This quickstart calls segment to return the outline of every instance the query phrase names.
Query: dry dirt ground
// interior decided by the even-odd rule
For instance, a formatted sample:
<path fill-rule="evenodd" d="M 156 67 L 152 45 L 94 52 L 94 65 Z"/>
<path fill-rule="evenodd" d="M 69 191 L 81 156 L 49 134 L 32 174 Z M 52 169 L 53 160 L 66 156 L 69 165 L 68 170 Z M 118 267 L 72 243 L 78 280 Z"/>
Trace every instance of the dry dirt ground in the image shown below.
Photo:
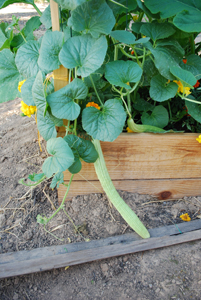
<path fill-rule="evenodd" d="M 58 208 L 57 191 L 50 189 L 48 181 L 36 188 L 31 192 L 29 188 L 18 183 L 20 178 L 26 177 L 34 172 L 40 172 L 42 164 L 47 155 L 45 149 L 45 141 L 42 141 L 43 152 L 39 152 L 37 131 L 34 118 L 20 117 L 20 98 L 0 105 L 0 196 L 0 253 L 16 251 L 60 244 L 66 244 L 80 241 L 98 239 L 121 234 L 131 232 L 115 209 L 111 208 L 105 195 L 97 194 L 75 197 L 67 203 L 65 208 L 76 226 L 80 226 L 80 233 L 75 232 L 74 227 L 65 214 L 61 212 L 47 225 L 47 229 L 57 236 L 56 238 L 46 232 L 36 221 L 36 215 L 43 214 L 50 216 L 53 212 L 53 205 Z M 46 272 L 37 273 L 0 280 L 0 300 L 53 300 L 58 299 L 63 300 L 68 299 L 79 300 L 83 299 L 98 300 L 122 300 L 126 299 L 143 300 L 190 299 L 201 300 L 201 241 L 197 241 L 167 248 L 114 258 L 76 266 L 67 269 L 63 268 Z M 173 201 L 146 203 L 155 200 L 151 196 L 120 192 L 124 199 L 138 215 L 148 228 L 152 228 L 182 222 L 179 217 L 181 213 L 188 212 L 194 221 L 201 213 L 201 197 L 192 197 Z M 22 16 L 30 15 L 30 10 L 24 6 L 15 6 L 13 10 L 26 8 L 28 12 Z M 6 12 L 4 20 L 8 19 L 10 15 Z"/>

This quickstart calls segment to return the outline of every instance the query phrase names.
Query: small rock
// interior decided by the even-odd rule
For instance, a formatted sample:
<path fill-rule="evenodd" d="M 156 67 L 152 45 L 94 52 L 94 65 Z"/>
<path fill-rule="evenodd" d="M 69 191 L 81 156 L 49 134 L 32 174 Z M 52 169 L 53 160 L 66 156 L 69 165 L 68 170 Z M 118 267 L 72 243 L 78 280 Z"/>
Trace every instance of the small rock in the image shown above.
<path fill-rule="evenodd" d="M 128 260 L 128 256 L 124 256 L 123 259 L 124 262 L 127 262 Z"/>
<path fill-rule="evenodd" d="M 15 286 L 16 285 L 19 284 L 19 278 L 17 276 L 14 281 Z"/>
<path fill-rule="evenodd" d="M 18 300 L 18 294 L 16 293 L 14 293 L 13 300 Z"/>
<path fill-rule="evenodd" d="M 37 291 L 37 287 L 34 287 L 34 291 Z"/>
<path fill-rule="evenodd" d="M 5 160 L 7 158 L 3 156 L 0 160 L 2 164 Z"/>
<path fill-rule="evenodd" d="M 152 289 L 153 285 L 151 284 L 149 284 L 149 288 Z"/>
<path fill-rule="evenodd" d="M 173 278 L 172 283 L 174 284 L 176 282 Z"/>
<path fill-rule="evenodd" d="M 157 288 L 155 292 L 158 293 L 160 292 L 160 288 Z"/>
<path fill-rule="evenodd" d="M 101 269 L 104 274 L 107 273 L 108 269 L 108 265 L 106 263 L 102 263 L 104 264 L 101 264 Z"/>
<path fill-rule="evenodd" d="M 32 230 L 28 230 L 24 233 L 23 237 L 25 240 L 29 240 L 33 237 L 33 233 Z"/>
<path fill-rule="evenodd" d="M 5 215 L 4 214 L 0 214 L 0 227 L 3 227 L 5 223 Z"/>
<path fill-rule="evenodd" d="M 199 280 L 198 283 L 199 284 L 201 285 L 201 280 Z"/>

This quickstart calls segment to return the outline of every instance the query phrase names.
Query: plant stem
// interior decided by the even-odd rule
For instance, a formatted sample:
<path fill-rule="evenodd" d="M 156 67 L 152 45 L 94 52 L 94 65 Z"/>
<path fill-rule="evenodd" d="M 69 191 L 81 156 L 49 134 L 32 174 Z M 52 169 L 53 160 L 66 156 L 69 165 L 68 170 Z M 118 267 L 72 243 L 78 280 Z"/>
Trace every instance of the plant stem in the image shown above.
<path fill-rule="evenodd" d="M 116 44 L 116 40 L 113 38 L 112 37 L 112 41 L 114 45 L 114 57 L 114 61 L 118 60 L 118 45 L 115 45 Z"/>
<path fill-rule="evenodd" d="M 70 187 L 74 174 L 72 174 L 69 182 L 68 185 L 66 192 L 64 196 L 61 204 L 57 210 L 47 219 L 47 224 L 62 208 L 63 210 L 63 206 L 66 198 L 69 191 Z"/>
<path fill-rule="evenodd" d="M 70 68 L 69 73 L 69 84 L 71 81 L 71 76 L 72 70 Z"/>
<path fill-rule="evenodd" d="M 123 97 L 122 95 L 121 98 L 125 106 L 127 113 L 129 117 L 130 119 L 131 117 L 130 111 Z"/>
<path fill-rule="evenodd" d="M 95 85 L 91 75 L 89 75 L 90 77 L 90 79 L 92 83 L 93 87 L 97 97 L 103 107 L 103 102 L 101 100 L 99 96 Z"/>
<path fill-rule="evenodd" d="M 195 54 L 195 47 L 194 38 L 194 34 L 191 34 L 190 38 L 191 50 L 191 54 Z"/>
<path fill-rule="evenodd" d="M 200 104 L 201 106 L 201 102 L 191 99 L 184 97 L 178 94 L 180 98 L 188 101 L 191 102 L 198 104 Z"/>
<path fill-rule="evenodd" d="M 120 196 L 116 190 L 113 184 L 107 169 L 99 140 L 93 140 L 93 143 L 99 156 L 95 163 L 94 164 L 97 176 L 106 194 L 111 202 L 121 215 L 131 228 L 138 234 L 143 238 L 149 238 L 150 236 L 149 232 L 148 231 L 138 217 L 124 201 Z"/>
<path fill-rule="evenodd" d="M 35 3 L 32 3 L 32 5 L 36 10 L 41 17 L 42 15 L 42 13 L 36 5 Z"/>
<path fill-rule="evenodd" d="M 172 115 L 170 103 L 168 100 L 168 105 L 170 117 L 170 120 L 172 120 Z"/>
<path fill-rule="evenodd" d="M 131 114 L 131 104 L 130 93 L 127 94 L 127 99 L 128 109 Z"/>

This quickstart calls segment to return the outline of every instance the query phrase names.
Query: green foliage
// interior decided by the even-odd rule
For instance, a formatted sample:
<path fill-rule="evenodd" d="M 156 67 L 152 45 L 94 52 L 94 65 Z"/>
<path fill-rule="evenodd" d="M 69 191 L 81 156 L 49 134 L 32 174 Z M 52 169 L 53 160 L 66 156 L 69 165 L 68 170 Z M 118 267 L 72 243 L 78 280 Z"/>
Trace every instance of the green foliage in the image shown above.
<path fill-rule="evenodd" d="M 158 74 L 151 79 L 150 94 L 151 98 L 156 101 L 161 102 L 162 102 L 169 99 L 174 97 L 176 94 L 178 89 L 178 85 L 176 83 L 172 82 L 168 83 L 166 78 L 165 78 L 159 74 Z"/>
<path fill-rule="evenodd" d="M 143 112 L 141 119 L 143 124 L 145 125 L 149 125 L 158 127 L 163 128 L 168 125 L 169 119 L 169 118 L 167 110 L 161 105 L 159 105 L 154 108 L 151 114 L 146 113 L 148 112 Z"/>
<path fill-rule="evenodd" d="M 34 75 L 33 77 L 29 77 L 24 83 L 21 88 L 21 96 L 24 102 L 25 103 L 30 106 L 35 106 L 35 103 L 33 97 L 32 92 L 29 92 L 33 90 L 32 89 L 34 82 L 36 78 Z"/>
<path fill-rule="evenodd" d="M 46 109 L 47 105 L 45 92 L 44 89 L 43 80 L 43 76 L 41 71 L 39 71 L 36 77 L 32 87 L 32 96 L 35 104 L 38 110 L 42 111 L 45 114 Z"/>

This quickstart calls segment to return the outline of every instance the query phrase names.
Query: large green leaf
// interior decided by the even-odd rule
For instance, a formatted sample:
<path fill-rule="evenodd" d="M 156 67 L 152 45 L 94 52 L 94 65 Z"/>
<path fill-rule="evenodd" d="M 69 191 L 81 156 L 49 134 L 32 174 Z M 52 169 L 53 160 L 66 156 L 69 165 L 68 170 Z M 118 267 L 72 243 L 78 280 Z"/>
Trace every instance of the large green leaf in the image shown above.
<path fill-rule="evenodd" d="M 170 71 L 170 67 L 178 66 L 181 61 L 183 57 L 181 54 L 176 51 L 176 49 L 172 49 L 171 47 L 158 46 L 155 48 L 154 49 L 150 43 L 147 43 L 146 46 L 152 53 L 154 57 L 154 60 L 156 68 L 157 68 L 162 76 L 170 80 L 174 80 L 175 78 Z"/>
<path fill-rule="evenodd" d="M 93 163 L 97 160 L 98 156 L 98 154 L 94 146 L 91 141 L 83 139 L 74 135 L 67 135 L 69 136 L 65 136 L 64 139 L 68 144 L 72 150 L 74 155 L 75 161 L 69 169 L 70 172 L 74 174 L 79 172 L 80 171 L 82 167 L 81 160 L 83 160 L 88 163 Z"/>
<path fill-rule="evenodd" d="M 40 27 L 41 23 L 40 18 L 39 16 L 35 16 L 31 18 L 27 21 L 27 22 L 25 26 L 22 31 L 24 34 L 26 38 L 30 33 L 31 33 Z"/>
<path fill-rule="evenodd" d="M 71 10 L 71 11 L 75 9 L 78 6 L 87 1 L 88 0 L 55 0 L 55 2 L 59 4 L 63 10 L 64 9 Z"/>
<path fill-rule="evenodd" d="M 63 37 L 64 37 L 62 32 L 54 31 L 55 32 L 49 31 L 48 30 L 43 37 L 40 50 L 40 54 L 38 59 L 38 63 L 40 67 L 43 71 L 47 73 L 51 72 L 55 69 L 58 69 L 61 63 L 60 64 L 59 58 L 58 56 L 63 44 Z"/>
<path fill-rule="evenodd" d="M 140 27 L 140 32 L 146 36 L 150 37 L 153 41 L 155 41 L 159 39 L 163 39 L 168 37 L 174 34 L 175 32 L 175 31 L 170 24 L 166 23 L 146 23 Z"/>
<path fill-rule="evenodd" d="M 167 124 L 168 125 L 169 120 L 169 116 L 166 108 L 165 108 L 161 105 L 155 107 L 150 116 L 147 112 L 143 112 L 142 117 L 141 115 L 141 120 L 144 125 L 148 125 L 155 126 L 160 128 L 164 128 Z"/>
<path fill-rule="evenodd" d="M 184 70 L 180 67 L 178 66 L 173 66 L 170 68 L 170 72 L 180 81 L 181 81 L 182 85 L 185 87 L 191 87 L 192 89 L 193 85 L 195 85 L 197 81 L 195 77 L 193 76 L 191 72 Z"/>
<path fill-rule="evenodd" d="M 26 78 L 33 77 L 31 76 L 36 76 L 39 70 L 38 61 L 40 44 L 36 41 L 30 41 L 25 44 L 21 46 L 17 52 L 17 54 L 15 60 L 16 65 L 20 73 Z"/>
<path fill-rule="evenodd" d="M 139 94 L 137 94 L 137 96 L 135 100 L 132 104 L 135 109 L 141 112 L 152 111 L 154 109 L 154 105 L 153 105 L 147 101 L 141 98 Z"/>
<path fill-rule="evenodd" d="M 143 72 L 142 79 L 143 86 L 150 86 L 150 82 L 153 76 L 157 75 L 158 74 L 158 70 L 157 70 L 153 61 L 149 56 L 145 61 L 143 68 Z"/>
<path fill-rule="evenodd" d="M 32 94 L 34 102 L 37 107 L 37 109 L 45 113 L 46 108 L 47 104 L 46 99 L 43 82 L 43 76 L 41 71 L 39 71 L 35 79 L 32 89 Z"/>
<path fill-rule="evenodd" d="M 36 77 L 34 76 L 29 78 L 23 83 L 23 84 L 21 88 L 21 96 L 24 102 L 25 103 L 30 106 L 35 106 L 35 103 L 33 99 L 32 92 L 31 93 L 33 85 Z"/>
<path fill-rule="evenodd" d="M 103 64 L 107 49 L 107 41 L 105 37 L 106 36 L 102 36 L 98 39 L 94 39 L 89 35 L 85 35 L 83 36 L 79 36 L 73 37 L 67 40 L 60 51 L 59 58 L 64 67 L 71 69 L 72 68 L 78 67 L 77 74 L 83 77 L 87 77 L 94 72 Z"/>
<path fill-rule="evenodd" d="M 99 110 L 94 107 L 88 107 L 83 110 L 82 118 L 82 122 L 84 130 L 95 139 L 103 141 L 108 141 L 112 142 L 117 138 L 122 131 L 125 123 L 126 118 L 126 114 L 122 105 L 120 101 L 116 99 L 111 99 L 106 101 L 102 109 Z"/>
<path fill-rule="evenodd" d="M 150 95 L 153 100 L 160 102 L 162 102 L 174 97 L 176 94 L 178 89 L 178 85 L 177 84 L 173 82 L 167 83 L 167 79 L 162 76 L 159 74 L 155 76 L 151 79 Z"/>
<path fill-rule="evenodd" d="M 70 167 L 74 161 L 74 156 L 72 151 L 66 142 L 60 137 L 58 138 L 53 138 L 47 141 L 47 149 L 48 153 L 53 156 L 47 158 L 43 164 L 42 169 L 44 173 L 48 178 L 52 176 L 55 172 L 56 173 L 64 171 Z"/>
<path fill-rule="evenodd" d="M 34 0 L 0 0 L 0 9 L 5 7 L 11 4 L 15 3 L 19 3 L 32 4 L 32 5 L 34 4 Z"/>
<path fill-rule="evenodd" d="M 52 138 L 57 136 L 57 132 L 55 126 L 62 126 L 63 124 L 63 120 L 60 120 L 53 116 L 47 112 L 46 113 L 45 117 L 43 112 L 39 110 L 38 112 L 37 110 L 37 126 L 39 131 L 42 136 L 46 141 Z"/>
<path fill-rule="evenodd" d="M 15 59 L 13 54 L 10 50 L 6 49 L 5 49 L 0 52 L 0 103 L 15 99 L 15 98 L 20 96 L 20 94 L 18 91 L 18 85 L 19 81 L 23 80 L 23 78 L 19 73 L 16 67 L 15 63 Z"/>
<path fill-rule="evenodd" d="M 188 110 L 188 112 L 191 116 L 193 118 L 198 122 L 201 123 L 201 103 L 199 104 L 198 104 L 185 100 L 185 104 Z M 188 95 L 188 99 L 189 98 L 192 100 L 197 100 L 193 97 L 194 96 Z"/>
<path fill-rule="evenodd" d="M 161 16 L 161 18 L 165 19 L 168 18 L 175 16 L 173 20 L 174 25 L 180 29 L 187 32 L 200 32 L 201 30 L 201 1 L 199 0 L 146 0 L 143 2 L 152 13 L 156 13 L 160 12 Z"/>
<path fill-rule="evenodd" d="M 183 62 L 180 64 L 181 68 L 190 72 L 195 76 L 198 81 L 201 77 L 201 57 L 197 55 L 193 54 L 187 57 L 187 62 L 184 64 Z"/>
<path fill-rule="evenodd" d="M 73 30 L 68 26 L 64 26 L 63 28 L 64 38 L 64 42 L 66 42 L 69 38 L 77 36 L 78 36 L 82 35 L 80 33 Z"/>
<path fill-rule="evenodd" d="M 106 65 L 106 69 L 105 76 L 108 81 L 113 85 L 123 87 L 127 89 L 132 89 L 129 85 L 130 82 L 134 83 L 140 80 L 140 79 L 142 75 L 142 70 L 137 63 L 130 61 L 122 61 L 118 60 L 120 61 L 115 61 L 111 62 Z"/>
<path fill-rule="evenodd" d="M 89 90 L 87 88 L 81 79 L 75 78 L 72 82 L 61 89 L 51 94 L 47 97 L 47 101 L 51 108 L 53 115 L 61 119 L 75 120 L 79 115 L 80 113 L 80 106 L 73 100 L 78 99 L 85 99 Z"/>
<path fill-rule="evenodd" d="M 0 27 L 0 48 L 1 50 L 3 46 L 7 40 L 7 38 L 1 29 Z"/>
<path fill-rule="evenodd" d="M 110 33 L 110 36 L 117 40 L 118 41 L 122 43 L 129 44 L 134 44 L 136 39 L 136 38 L 131 32 L 123 30 L 115 30 Z"/>
<path fill-rule="evenodd" d="M 88 1 L 79 6 L 74 10 L 72 11 L 71 16 L 68 20 L 68 26 L 71 26 L 73 30 L 84 33 L 90 33 L 94 38 L 98 38 L 100 34 L 109 34 L 114 26 L 115 24 L 115 19 L 112 11 L 105 1 L 103 0 L 91 0 L 93 1 Z"/>
<path fill-rule="evenodd" d="M 40 20 L 47 30 L 48 29 L 52 27 L 51 15 L 50 6 L 50 5 L 48 5 L 44 11 L 41 17 L 40 16 Z"/>
<path fill-rule="evenodd" d="M 58 189 L 60 187 L 58 186 L 64 182 L 64 176 L 63 172 L 59 172 L 55 174 L 50 185 L 50 188 L 55 188 L 57 186 Z"/>

